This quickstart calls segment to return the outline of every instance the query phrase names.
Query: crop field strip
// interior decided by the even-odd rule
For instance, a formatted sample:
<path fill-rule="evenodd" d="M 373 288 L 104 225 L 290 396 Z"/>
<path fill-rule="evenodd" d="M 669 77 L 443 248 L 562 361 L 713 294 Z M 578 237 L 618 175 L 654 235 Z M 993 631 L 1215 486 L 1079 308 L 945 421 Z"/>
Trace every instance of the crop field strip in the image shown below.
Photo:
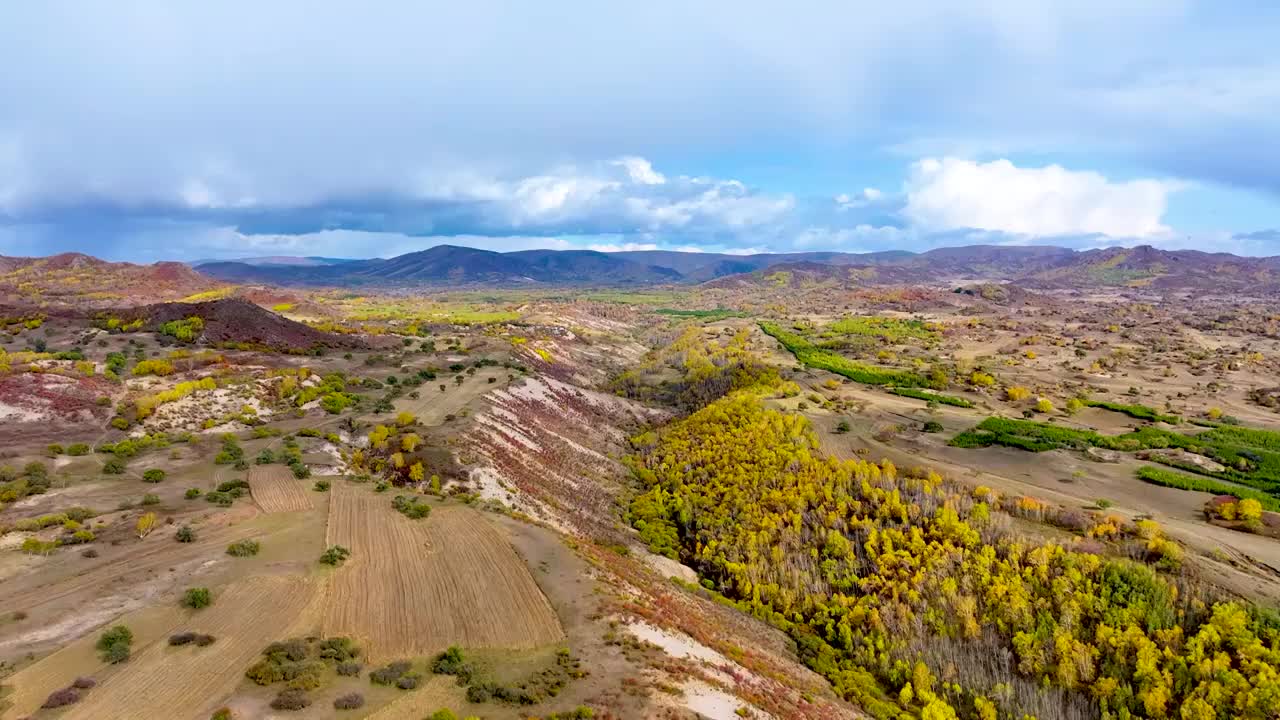
<path fill-rule="evenodd" d="M 136 651 L 133 657 L 63 717 L 67 720 L 131 720 L 135 718 L 155 718 L 205 720 L 223 698 L 233 692 L 242 679 L 244 671 L 270 640 L 311 630 L 313 613 L 307 611 L 317 593 L 314 583 L 304 578 L 281 576 L 259 576 L 239 581 L 216 596 L 213 606 L 193 614 L 180 625 L 184 629 L 213 635 L 217 639 L 210 647 L 171 647 L 162 639 Z"/>
<path fill-rule="evenodd" d="M 267 465 L 255 465 L 248 471 L 248 480 L 253 500 L 267 513 L 288 512 L 307 510 L 312 508 L 311 491 L 305 482 L 295 478 L 288 466 L 273 464 Z"/>
<path fill-rule="evenodd" d="M 423 520 L 410 520 L 391 509 L 391 497 L 341 482 L 334 486 L 326 544 L 347 546 L 353 557 L 333 575 L 323 626 L 326 634 L 354 636 L 367 648 L 370 659 L 376 661 L 430 655 L 454 644 L 474 648 L 533 648 L 557 642 L 564 636 L 554 611 L 514 549 L 482 515 L 467 508 L 442 508 Z"/>

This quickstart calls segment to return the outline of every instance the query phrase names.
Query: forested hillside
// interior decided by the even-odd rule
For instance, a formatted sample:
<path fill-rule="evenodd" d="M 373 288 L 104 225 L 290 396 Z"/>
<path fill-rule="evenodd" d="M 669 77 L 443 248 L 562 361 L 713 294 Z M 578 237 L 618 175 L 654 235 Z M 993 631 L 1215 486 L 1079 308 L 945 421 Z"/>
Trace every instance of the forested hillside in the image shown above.
<path fill-rule="evenodd" d="M 632 521 L 655 551 L 681 558 L 697 570 L 705 585 L 791 633 L 805 662 L 828 678 L 839 692 L 880 718 L 1165 718 L 1272 718 L 1280 704 L 1280 616 L 1245 604 L 1215 597 L 1161 570 L 1177 568 L 1181 552 L 1152 521 L 1127 524 L 1112 518 L 1094 517 L 1071 542 L 1035 543 L 1012 531 L 1008 512 L 1041 521 L 1053 512 L 1031 498 L 1003 499 L 984 489 L 966 493 L 931 472 L 900 473 L 892 464 L 824 458 L 806 418 L 767 409 L 758 396 L 739 392 L 712 403 L 669 427 L 635 437 L 634 470 L 648 489 L 631 503 Z M 1121 548 L 1146 559 L 1149 564 L 1117 557 Z"/>

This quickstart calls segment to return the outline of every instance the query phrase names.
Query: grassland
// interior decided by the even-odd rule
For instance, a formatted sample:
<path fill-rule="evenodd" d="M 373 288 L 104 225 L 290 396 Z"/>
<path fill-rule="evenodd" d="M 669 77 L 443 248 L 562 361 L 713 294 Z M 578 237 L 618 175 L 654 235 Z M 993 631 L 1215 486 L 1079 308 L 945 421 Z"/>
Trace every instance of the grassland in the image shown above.
<path fill-rule="evenodd" d="M 956 407 L 967 408 L 973 407 L 973 403 L 963 398 L 928 391 L 915 388 L 902 388 L 897 387 L 889 389 L 889 392 L 895 395 L 933 402 Z"/>
<path fill-rule="evenodd" d="M 1250 498 L 1258 500 L 1264 509 L 1275 512 L 1280 512 L 1280 500 L 1269 494 L 1200 476 L 1192 475 L 1153 466 L 1143 466 L 1138 469 L 1137 477 L 1145 482 L 1167 487 L 1211 493 L 1217 495 L 1229 495 L 1241 499 Z"/>
<path fill-rule="evenodd" d="M 759 327 L 767 334 L 773 337 L 799 360 L 803 364 L 809 367 L 826 370 L 865 384 L 910 387 L 922 386 L 928 384 L 925 378 L 913 372 L 870 365 L 849 359 L 835 352 L 815 347 L 803 336 L 783 330 L 778 324 L 763 321 Z"/>
<path fill-rule="evenodd" d="M 823 331 L 844 335 L 856 335 L 878 337 L 893 343 L 899 343 L 911 339 L 930 341 L 938 339 L 939 333 L 935 327 L 920 320 L 870 316 L 844 317 L 825 326 Z"/>
<path fill-rule="evenodd" d="M 1105 401 L 1083 400 L 1083 405 L 1121 413 L 1134 418 L 1154 422 L 1162 422 L 1170 424 L 1179 424 L 1181 420 L 1180 416 L 1161 413 L 1153 408 L 1139 404 L 1127 404 Z"/>

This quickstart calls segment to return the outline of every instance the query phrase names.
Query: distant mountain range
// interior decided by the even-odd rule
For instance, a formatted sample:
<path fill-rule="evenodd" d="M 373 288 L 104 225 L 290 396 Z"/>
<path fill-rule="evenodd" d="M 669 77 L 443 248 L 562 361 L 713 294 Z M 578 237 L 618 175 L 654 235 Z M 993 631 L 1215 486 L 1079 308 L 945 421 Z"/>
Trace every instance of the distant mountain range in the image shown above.
<path fill-rule="evenodd" d="M 1235 288 L 1257 292 L 1280 292 L 1280 257 L 1249 258 L 1223 253 L 1162 250 L 1148 246 L 1080 251 L 1050 246 L 968 246 L 936 249 L 921 253 L 894 251 L 867 253 L 817 252 L 738 255 L 668 251 L 599 252 L 587 250 L 533 250 L 502 253 L 471 248 L 444 245 L 387 259 L 345 260 L 282 257 L 195 264 L 200 273 L 229 282 L 311 286 L 364 286 L 389 287 L 481 285 L 539 285 L 632 286 L 711 283 L 717 286 L 748 286 L 757 281 L 777 285 L 787 271 L 809 283 L 820 281 L 860 285 L 984 281 L 1010 281 L 1037 288 L 1103 287 L 1202 288 L 1219 291 Z"/>

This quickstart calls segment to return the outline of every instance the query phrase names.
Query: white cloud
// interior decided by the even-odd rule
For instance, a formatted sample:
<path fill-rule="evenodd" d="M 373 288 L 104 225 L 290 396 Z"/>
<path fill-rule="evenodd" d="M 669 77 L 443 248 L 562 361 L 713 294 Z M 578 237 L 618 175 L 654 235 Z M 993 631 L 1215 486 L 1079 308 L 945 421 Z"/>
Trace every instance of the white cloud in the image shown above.
<path fill-rule="evenodd" d="M 1161 223 L 1169 195 L 1184 185 L 1174 181 L 1150 179 L 1114 182 L 1095 172 L 1067 170 L 1057 165 L 1035 168 L 1020 168 L 1004 159 L 986 163 L 948 157 L 943 159 L 927 158 L 913 164 L 908 181 L 904 213 L 915 225 L 936 230 L 971 228 L 1037 236 L 1099 233 L 1114 237 L 1143 237 L 1164 234 L 1169 229 Z"/>
<path fill-rule="evenodd" d="M 631 180 L 636 183 L 647 185 L 659 185 L 665 183 L 666 179 L 664 175 L 654 170 L 650 162 L 644 158 L 635 156 L 623 156 L 613 163 L 625 168 Z"/>
<path fill-rule="evenodd" d="M 658 244 L 648 243 L 624 243 L 622 244 L 591 244 L 587 246 L 587 249 L 599 252 L 620 252 L 643 251 L 650 251 L 659 249 Z"/>

